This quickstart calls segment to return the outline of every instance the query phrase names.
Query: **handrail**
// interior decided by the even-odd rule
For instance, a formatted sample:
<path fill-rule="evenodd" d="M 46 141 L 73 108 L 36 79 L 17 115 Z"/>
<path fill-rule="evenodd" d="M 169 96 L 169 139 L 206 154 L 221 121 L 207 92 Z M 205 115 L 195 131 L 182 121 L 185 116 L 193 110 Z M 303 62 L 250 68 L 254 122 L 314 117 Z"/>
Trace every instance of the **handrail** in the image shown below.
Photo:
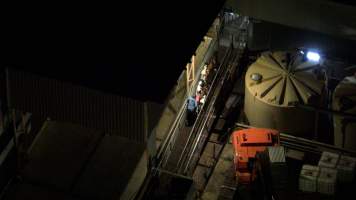
<path fill-rule="evenodd" d="M 210 101 L 210 95 L 213 87 L 216 81 L 217 77 L 221 71 L 222 68 L 226 61 L 227 56 L 229 55 L 232 49 L 233 48 L 229 48 L 225 55 L 224 54 L 223 62 L 221 62 L 218 70 L 216 74 L 215 75 L 210 88 L 206 96 L 207 100 L 204 104 L 202 109 L 200 110 L 198 114 L 197 119 L 200 119 L 202 115 L 202 114 L 209 102 L 208 99 L 208 97 Z M 196 121 L 193 126 L 190 132 L 188 139 L 178 160 L 177 166 L 177 170 L 179 170 L 181 168 L 183 157 L 184 156 L 190 142 L 195 131 L 196 131 L 198 124 L 199 121 Z"/>
<path fill-rule="evenodd" d="M 189 153 L 188 159 L 184 168 L 184 169 L 183 173 L 187 173 L 187 171 L 189 167 L 199 143 L 204 129 L 203 128 L 207 123 L 209 119 L 209 117 L 206 117 L 200 128 L 200 131 L 192 149 Z M 212 110 L 214 107 L 217 96 L 213 96 L 212 102 L 210 104 L 209 102 L 208 112 L 207 112 L 208 114 L 212 112 Z M 221 74 L 219 81 L 219 82 L 224 80 L 226 77 L 228 73 L 228 69 L 229 63 L 230 62 L 226 63 L 226 69 L 224 74 Z M 230 56 L 232 55 L 233 57 L 232 52 L 233 46 L 231 46 Z M 234 61 L 235 60 L 235 56 L 232 60 Z M 227 60 L 230 61 L 230 59 Z M 222 81 L 221 84 L 223 84 Z M 215 93 L 215 90 L 214 91 Z"/>
<path fill-rule="evenodd" d="M 159 163 L 157 166 L 160 166 L 162 162 L 161 157 L 164 157 L 162 156 L 166 155 L 168 145 L 171 143 L 174 133 L 176 130 L 178 125 L 180 124 L 182 117 L 185 113 L 186 112 L 185 107 L 187 106 L 187 102 L 185 100 L 185 102 L 181 108 L 178 115 L 177 116 L 174 123 L 172 125 L 169 132 L 162 145 L 160 145 L 157 155 L 159 156 L 156 156 L 160 162 Z M 217 41 L 213 40 L 212 41 L 209 45 L 209 47 L 207 51 L 208 52 L 213 48 L 215 48 L 216 42 Z M 203 58 L 204 61 L 207 57 L 207 54 L 205 54 Z M 198 80 L 195 80 L 195 84 L 196 82 Z M 187 94 L 190 95 L 192 94 Z M 164 150 L 161 150 L 162 149 Z"/>
<path fill-rule="evenodd" d="M 174 122 L 171 126 L 170 130 L 167 137 L 165 138 L 164 142 L 160 146 L 158 150 L 157 156 L 156 156 L 160 162 L 159 163 L 157 166 L 160 166 L 162 162 L 161 159 L 162 156 L 166 154 L 168 145 L 171 143 L 174 134 L 173 134 L 176 130 L 178 125 L 180 124 L 181 120 L 184 115 L 186 111 L 185 108 L 187 104 L 186 100 L 185 102 L 180 109 L 180 110 Z M 212 41 L 209 45 L 209 47 L 207 51 L 208 52 L 213 48 L 215 48 L 216 42 L 217 41 L 213 40 Z M 204 60 L 207 58 L 207 54 L 205 54 L 202 60 Z M 196 79 L 195 82 L 197 81 Z M 190 95 L 192 94 L 187 94 Z"/>
<path fill-rule="evenodd" d="M 188 156 L 186 161 L 184 163 L 185 165 L 183 173 L 186 173 L 188 167 L 197 148 L 203 134 L 204 127 L 205 127 L 209 119 L 209 117 L 207 116 L 205 116 L 205 120 L 201 122 L 199 128 L 199 132 L 194 139 L 195 142 L 188 152 Z M 211 96 L 212 99 L 209 102 L 209 104 L 205 114 L 209 114 L 208 115 L 213 112 L 213 110 L 217 96 Z M 224 76 L 225 78 L 227 70 L 225 70 L 225 74 L 221 74 L 221 73 L 216 77 L 216 81 L 221 81 Z M 214 85 L 214 88 L 212 88 L 211 92 L 216 92 L 216 89 L 217 85 Z M 229 59 L 225 60 L 226 61 L 230 61 L 231 53 L 233 51 L 230 51 L 229 54 Z M 223 65 L 224 69 L 228 66 L 228 62 Z M 232 49 L 233 48 L 229 49 L 232 50 Z"/>
<path fill-rule="evenodd" d="M 152 177 L 156 176 L 159 171 L 159 167 L 162 163 L 163 160 L 162 157 L 165 156 L 168 148 L 168 146 L 171 142 L 173 136 L 172 131 L 173 133 L 176 129 L 177 123 L 178 125 L 184 112 L 187 103 L 185 102 L 182 107 L 181 107 L 175 120 L 171 125 L 169 132 L 169 134 L 165 138 L 163 142 L 158 149 L 158 151 L 156 155 L 157 160 L 159 161 L 156 165 L 156 166 L 151 168 L 151 172 L 148 173 L 145 178 L 144 182 L 141 186 L 140 188 L 135 195 L 134 199 L 142 199 L 143 195 L 145 195 L 145 192 L 149 184 Z"/>
<path fill-rule="evenodd" d="M 199 133 L 194 139 L 195 142 L 192 148 L 190 148 L 189 154 L 187 158 L 189 159 L 186 162 L 181 162 L 183 163 L 182 165 L 185 163 L 184 172 L 183 170 L 184 175 L 188 171 L 192 161 L 194 161 L 194 154 L 195 154 L 197 150 L 199 145 L 201 145 L 201 136 L 202 138 L 204 128 L 208 121 L 208 117 L 201 123 L 199 123 L 200 132 Z M 227 61 L 226 59 L 222 62 L 228 61 L 226 62 L 230 62 L 230 64 L 228 63 L 226 63 L 226 67 L 230 66 L 230 68 L 236 64 L 236 62 L 239 58 L 238 54 L 234 56 L 232 59 L 229 58 Z M 226 69 L 225 74 L 219 74 L 219 78 L 223 81 L 226 77 L 228 73 L 229 69 L 228 67 L 227 70 Z M 228 53 L 232 53 L 233 48 L 234 50 L 234 44 L 232 39 L 231 45 L 229 49 L 231 51 Z M 211 106 L 207 111 L 208 114 L 212 112 L 212 110 L 213 106 L 210 105 L 215 103 L 213 102 L 214 103 L 209 103 L 209 106 Z M 240 34 L 240 32 L 238 32 L 238 37 L 242 37 Z M 217 79 L 218 76 L 217 75 L 214 79 L 214 80 Z M 215 99 L 212 100 L 216 101 L 216 97 L 214 97 Z M 180 166 L 180 171 L 183 166 Z M 231 36 L 234 38 L 234 35 Z M 184 155 L 184 151 L 183 154 L 181 155 Z"/>
<path fill-rule="evenodd" d="M 167 137 L 165 139 L 163 143 L 159 148 L 158 151 L 157 156 L 156 156 L 159 161 L 160 162 L 156 165 L 159 166 L 162 164 L 162 157 L 166 155 L 168 148 L 169 144 L 170 144 L 174 137 L 173 138 L 174 133 L 177 129 L 176 128 L 179 123 L 181 120 L 182 116 L 184 116 L 185 110 L 185 108 L 187 104 L 186 100 L 185 102 L 182 107 L 181 107 L 179 112 L 174 122 L 171 126 L 170 130 Z"/>

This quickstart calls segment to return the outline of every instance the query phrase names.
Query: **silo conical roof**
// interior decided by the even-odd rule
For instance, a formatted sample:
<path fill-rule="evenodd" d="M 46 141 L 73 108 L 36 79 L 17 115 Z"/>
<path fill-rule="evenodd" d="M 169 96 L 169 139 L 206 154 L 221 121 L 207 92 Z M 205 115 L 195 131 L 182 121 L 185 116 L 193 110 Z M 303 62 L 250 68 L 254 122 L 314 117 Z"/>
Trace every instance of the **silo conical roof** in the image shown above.
<path fill-rule="evenodd" d="M 245 81 L 248 91 L 252 93 L 253 96 L 266 103 L 278 106 L 292 106 L 299 103 L 304 104 L 308 104 L 312 102 L 314 97 L 319 97 L 323 91 L 324 83 L 318 77 L 318 70 L 321 68 L 319 62 L 309 61 L 304 58 L 304 55 L 297 51 L 293 52 L 285 52 L 280 51 L 278 52 L 264 52 L 249 68 L 247 72 Z"/>

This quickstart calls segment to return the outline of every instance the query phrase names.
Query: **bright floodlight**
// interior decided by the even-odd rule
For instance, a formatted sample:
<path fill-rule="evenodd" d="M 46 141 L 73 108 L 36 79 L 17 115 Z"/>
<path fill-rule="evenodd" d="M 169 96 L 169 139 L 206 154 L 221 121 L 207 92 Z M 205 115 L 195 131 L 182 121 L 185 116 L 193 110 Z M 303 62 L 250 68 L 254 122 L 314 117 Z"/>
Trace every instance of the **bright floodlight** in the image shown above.
<path fill-rule="evenodd" d="M 319 62 L 320 58 L 320 55 L 319 54 L 315 52 L 309 51 L 306 56 L 307 56 L 308 60 L 315 61 L 315 62 Z"/>

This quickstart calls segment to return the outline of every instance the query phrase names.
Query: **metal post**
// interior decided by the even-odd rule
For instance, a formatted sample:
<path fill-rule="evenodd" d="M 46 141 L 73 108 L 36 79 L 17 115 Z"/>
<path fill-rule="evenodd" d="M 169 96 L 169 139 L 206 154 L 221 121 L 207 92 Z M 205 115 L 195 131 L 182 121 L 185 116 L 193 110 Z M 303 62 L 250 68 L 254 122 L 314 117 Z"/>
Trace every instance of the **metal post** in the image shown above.
<path fill-rule="evenodd" d="M 148 111 L 147 102 L 144 102 L 143 104 L 143 108 L 144 116 L 143 114 L 144 118 L 144 131 L 146 142 L 148 138 Z"/>
<path fill-rule="evenodd" d="M 193 55 L 192 58 L 191 68 L 192 78 L 191 82 L 194 83 L 195 77 L 195 55 Z"/>
<path fill-rule="evenodd" d="M 4 120 L 3 113 L 1 107 L 2 109 L 2 103 L 0 100 L 0 135 L 3 133 L 4 129 Z"/>
<path fill-rule="evenodd" d="M 189 88 L 190 82 L 190 64 L 189 62 L 186 66 L 186 90 L 188 95 L 190 92 L 190 86 Z"/>
<path fill-rule="evenodd" d="M 143 110 L 144 126 L 144 133 L 145 137 L 144 135 L 145 141 L 147 146 L 146 147 L 147 149 L 146 150 L 147 154 L 146 154 L 148 162 L 147 163 L 147 168 L 150 169 L 151 167 L 152 162 L 151 161 L 151 157 L 150 153 L 151 151 L 150 147 L 151 148 L 149 144 L 148 131 L 148 113 L 147 102 L 144 102 L 143 105 Z"/>
<path fill-rule="evenodd" d="M 315 117 L 314 132 L 314 139 L 317 140 L 318 140 L 318 126 L 319 116 L 319 112 L 317 111 L 315 111 Z"/>
<path fill-rule="evenodd" d="M 10 87 L 9 73 L 9 69 L 7 66 L 5 70 L 6 82 L 6 94 L 8 110 L 9 114 L 11 112 L 10 116 L 12 116 L 13 120 L 13 126 L 14 130 L 13 137 L 14 147 L 17 155 L 17 146 L 16 129 L 16 123 L 15 112 L 16 111 L 12 110 L 11 99 L 10 94 L 11 96 Z M 10 118 L 11 120 L 11 117 Z"/>
<path fill-rule="evenodd" d="M 213 145 L 213 157 L 214 161 L 217 159 L 215 155 L 216 149 L 215 142 Z"/>

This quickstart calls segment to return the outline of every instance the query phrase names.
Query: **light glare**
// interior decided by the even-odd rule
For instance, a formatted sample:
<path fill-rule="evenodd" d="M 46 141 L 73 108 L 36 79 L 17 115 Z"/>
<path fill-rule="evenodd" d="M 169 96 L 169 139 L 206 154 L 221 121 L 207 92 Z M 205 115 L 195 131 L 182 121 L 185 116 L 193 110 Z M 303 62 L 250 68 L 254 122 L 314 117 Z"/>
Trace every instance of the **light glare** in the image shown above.
<path fill-rule="evenodd" d="M 315 61 L 315 62 L 319 62 L 320 58 L 320 55 L 318 53 L 314 52 L 311 52 L 311 51 L 307 53 L 307 56 L 308 60 Z"/>

